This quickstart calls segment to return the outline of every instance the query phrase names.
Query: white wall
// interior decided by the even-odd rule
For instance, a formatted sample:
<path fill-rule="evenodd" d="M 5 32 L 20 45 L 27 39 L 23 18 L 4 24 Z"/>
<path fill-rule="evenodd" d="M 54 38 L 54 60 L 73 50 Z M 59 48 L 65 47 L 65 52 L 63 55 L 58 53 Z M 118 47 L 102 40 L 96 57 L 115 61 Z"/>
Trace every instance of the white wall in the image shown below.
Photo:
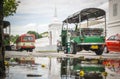
<path fill-rule="evenodd" d="M 120 0 L 109 0 L 109 16 L 108 29 L 108 34 L 109 36 L 115 34 L 120 33 Z M 116 13 L 117 11 L 116 15 L 114 15 L 115 9 L 113 9 L 113 8 L 116 3 L 117 7 L 116 11 L 117 9 Z"/>
<path fill-rule="evenodd" d="M 109 0 L 109 20 L 110 24 L 111 22 L 120 21 L 120 0 Z M 115 16 L 113 16 L 114 8 L 113 10 L 114 4 L 117 4 L 117 15 Z"/>
<path fill-rule="evenodd" d="M 52 37 L 48 39 L 51 41 L 51 45 L 56 45 L 57 44 L 57 40 L 60 40 L 61 31 L 62 25 L 61 23 L 53 23 L 49 25 L 49 37 L 50 35 L 50 31 L 52 36 L 50 36 Z"/>

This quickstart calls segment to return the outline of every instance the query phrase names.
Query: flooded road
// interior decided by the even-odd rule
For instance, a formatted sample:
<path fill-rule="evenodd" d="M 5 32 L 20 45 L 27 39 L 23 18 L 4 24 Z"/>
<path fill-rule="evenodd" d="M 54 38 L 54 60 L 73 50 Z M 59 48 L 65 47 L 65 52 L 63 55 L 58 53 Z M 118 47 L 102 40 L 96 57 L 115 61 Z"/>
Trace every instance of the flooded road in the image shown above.
<path fill-rule="evenodd" d="M 120 77 L 120 59 L 115 59 L 115 55 L 116 56 L 120 55 L 120 54 L 104 54 L 101 56 L 97 56 L 93 54 L 88 53 L 80 54 L 80 53 L 76 55 L 67 54 L 59 53 L 36 53 L 20 52 L 16 52 L 12 51 L 14 52 L 7 52 L 6 57 L 7 58 L 11 57 L 15 58 L 17 57 L 17 63 L 13 62 L 15 61 L 10 62 L 10 60 L 11 58 L 7 60 L 11 63 L 10 64 L 9 68 L 6 69 L 6 77 L 3 79 L 80 79 L 79 74 L 80 76 L 80 70 L 83 69 L 84 69 L 84 73 L 86 76 L 86 73 L 93 74 L 93 75 L 97 73 L 98 76 L 99 73 L 100 78 L 95 78 L 96 76 L 91 78 L 84 78 L 87 79 L 119 79 Z M 102 72 L 107 72 L 107 76 L 106 78 L 101 76 Z M 114 64 L 112 63 L 115 62 L 114 65 L 115 63 L 114 67 L 110 64 Z M 23 60 L 26 60 L 26 62 L 23 62 Z M 100 60 L 100 58 L 103 59 L 105 60 Z M 85 57 L 85 56 L 89 56 L 90 57 Z M 18 61 L 19 59 L 19 63 Z M 34 63 L 33 61 L 34 59 Z M 109 61 L 109 65 L 108 63 Z"/>
<path fill-rule="evenodd" d="M 57 58 L 43 57 L 37 57 L 33 58 L 35 59 L 35 64 L 22 64 L 14 66 L 10 66 L 8 70 L 7 68 L 6 74 L 7 72 L 7 77 L 4 79 L 22 79 L 20 78 L 25 79 L 60 79 L 60 62 L 57 61 Z"/>

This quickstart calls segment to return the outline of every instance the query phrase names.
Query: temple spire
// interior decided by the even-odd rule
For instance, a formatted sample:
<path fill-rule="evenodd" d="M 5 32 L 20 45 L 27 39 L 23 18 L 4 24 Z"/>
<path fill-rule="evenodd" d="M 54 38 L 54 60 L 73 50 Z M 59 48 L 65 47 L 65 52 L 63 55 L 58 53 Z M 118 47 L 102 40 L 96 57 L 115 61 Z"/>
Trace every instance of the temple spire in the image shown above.
<path fill-rule="evenodd" d="M 54 11 L 53 23 L 60 22 L 58 20 L 57 13 L 57 9 L 55 4 Z"/>
<path fill-rule="evenodd" d="M 57 17 L 57 9 L 55 5 L 54 13 L 54 17 Z"/>

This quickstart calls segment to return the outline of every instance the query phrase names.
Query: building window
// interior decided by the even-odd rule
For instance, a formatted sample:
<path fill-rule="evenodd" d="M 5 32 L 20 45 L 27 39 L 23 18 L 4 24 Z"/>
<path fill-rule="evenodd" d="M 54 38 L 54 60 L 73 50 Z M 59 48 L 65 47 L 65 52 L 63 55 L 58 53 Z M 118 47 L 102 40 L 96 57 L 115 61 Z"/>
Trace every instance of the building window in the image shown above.
<path fill-rule="evenodd" d="M 118 6 L 116 2 L 114 5 L 113 3 L 113 16 L 117 16 L 117 10 Z"/>

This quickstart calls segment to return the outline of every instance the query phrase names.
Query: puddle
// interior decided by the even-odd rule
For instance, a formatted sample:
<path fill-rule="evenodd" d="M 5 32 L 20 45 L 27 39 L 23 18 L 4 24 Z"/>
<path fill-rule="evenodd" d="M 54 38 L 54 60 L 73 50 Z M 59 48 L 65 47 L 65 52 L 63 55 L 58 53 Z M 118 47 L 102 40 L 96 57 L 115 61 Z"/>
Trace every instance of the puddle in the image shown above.
<path fill-rule="evenodd" d="M 26 58 L 28 59 L 25 58 L 23 62 L 23 59 L 19 58 L 21 59 L 17 59 L 12 60 L 12 63 L 10 63 L 9 70 L 7 67 L 6 73 L 7 77 L 4 79 L 22 79 L 20 78 L 25 79 L 60 79 L 60 65 L 61 67 L 60 63 L 57 58 L 53 57 L 54 58 L 48 57 L 37 57 L 33 58 L 32 57 L 32 61 L 31 59 Z M 17 63 L 13 63 L 16 61 L 17 60 Z M 11 61 L 11 59 L 6 59 L 9 60 Z M 34 61 L 33 60 L 34 59 Z"/>
<path fill-rule="evenodd" d="M 108 62 L 113 64 L 113 60 L 107 60 L 91 58 L 82 58 L 84 57 L 78 58 L 68 58 L 70 57 L 65 58 L 47 57 L 35 57 L 33 58 L 25 58 L 23 62 L 23 59 L 6 59 L 11 61 L 9 68 L 6 69 L 6 73 L 7 77 L 5 79 L 36 79 L 79 79 L 79 78 L 84 76 L 84 79 L 103 79 L 106 77 L 103 74 L 103 72 L 107 72 L 105 70 L 105 68 L 110 68 L 108 69 L 112 70 L 113 68 L 110 66 L 108 67 Z M 114 70 L 117 70 L 120 65 L 120 61 L 116 60 L 114 60 L 115 63 L 114 68 Z M 110 79 L 109 77 L 108 79 Z M 18 62 L 15 62 L 16 61 Z"/>

